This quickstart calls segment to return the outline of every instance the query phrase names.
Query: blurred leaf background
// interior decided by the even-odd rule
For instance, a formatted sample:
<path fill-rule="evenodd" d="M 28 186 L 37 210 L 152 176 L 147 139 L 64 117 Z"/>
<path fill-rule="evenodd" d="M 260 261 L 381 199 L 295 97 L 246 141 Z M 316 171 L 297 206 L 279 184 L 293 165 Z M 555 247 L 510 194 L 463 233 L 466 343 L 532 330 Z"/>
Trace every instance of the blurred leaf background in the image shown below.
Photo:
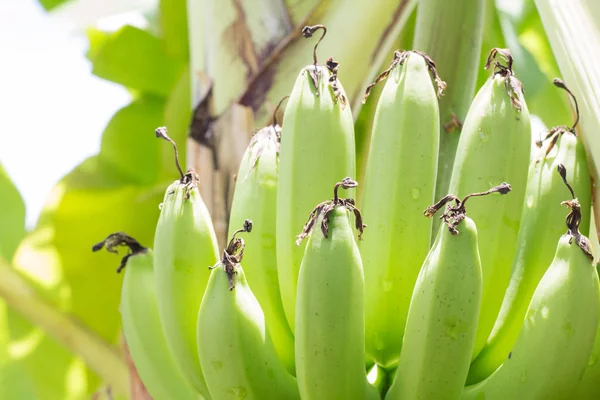
<path fill-rule="evenodd" d="M 190 166 L 202 161 L 196 142 L 188 137 L 194 109 L 201 100 L 207 74 L 215 85 L 212 114 L 217 115 L 243 151 L 251 129 L 260 128 L 279 98 L 291 89 L 299 67 L 311 61 L 312 44 L 296 43 L 297 29 L 307 22 L 327 24 L 330 31 L 319 52 L 342 59 L 340 78 L 351 98 L 356 124 L 358 158 L 364 160 L 375 100 L 361 108 L 359 96 L 367 82 L 390 61 L 393 47 L 411 47 L 415 27 L 416 1 L 384 2 L 377 7 L 333 0 L 263 0 L 245 8 L 245 20 L 239 22 L 240 2 L 165 0 L 129 0 L 125 1 L 61 0 L 9 0 L 0 6 L 1 43 L 10 50 L 0 86 L 11 88 L 0 104 L 12 125 L 0 133 L 0 373 L 0 399 L 85 399 L 109 385 L 120 398 L 127 398 L 130 382 L 120 334 L 119 300 L 121 277 L 114 272 L 119 259 L 107 253 L 92 254 L 91 246 L 113 231 L 125 231 L 150 247 L 164 189 L 176 177 L 171 148 L 154 139 L 154 129 L 165 124 Z M 515 58 L 515 71 L 524 84 L 529 109 L 533 115 L 532 136 L 551 126 L 568 123 L 573 116 L 566 95 L 552 87 L 552 79 L 561 74 L 533 0 L 486 0 L 477 89 L 490 74 L 482 68 L 490 47 L 510 47 Z M 252 111 L 242 130 L 226 123 L 238 105 Z M 228 178 L 236 172 L 236 158 L 225 159 L 230 166 L 220 166 L 225 188 L 216 193 L 226 195 Z M 249 44 L 228 29 L 237 22 L 252 30 L 254 41 Z M 278 68 L 266 92 L 261 92 L 261 74 L 270 68 Z M 238 50 L 254 45 L 255 61 L 241 63 Z M 339 14 L 370 24 L 357 33 Z M 289 40 L 275 64 L 268 56 Z M 215 201 L 211 209 L 214 218 L 224 218 Z M 61 43 L 52 42 L 56 36 L 44 37 L 49 31 L 60 32 Z M 369 50 L 357 55 L 354 47 Z M 21 27 L 21 18 L 31 24 Z M 217 184 L 211 180 L 209 191 Z"/>

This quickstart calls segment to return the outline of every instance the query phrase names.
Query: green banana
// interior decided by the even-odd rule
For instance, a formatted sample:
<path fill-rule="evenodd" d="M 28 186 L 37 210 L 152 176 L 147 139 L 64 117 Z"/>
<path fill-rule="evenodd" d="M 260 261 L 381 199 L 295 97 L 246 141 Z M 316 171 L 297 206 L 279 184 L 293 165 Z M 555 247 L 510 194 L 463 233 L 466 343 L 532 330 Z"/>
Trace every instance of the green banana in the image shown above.
<path fill-rule="evenodd" d="M 473 354 L 474 360 L 486 343 L 499 311 L 505 291 L 509 283 L 512 260 L 515 251 L 525 190 L 531 145 L 531 135 L 529 113 L 524 99 L 522 86 L 512 72 L 512 57 L 507 49 L 491 49 L 485 68 L 494 65 L 494 72 L 477 94 L 467 113 L 461 133 L 449 188 L 449 193 L 471 193 L 482 187 L 497 185 L 502 182 L 510 182 L 513 192 L 510 196 L 494 198 L 484 204 L 473 204 L 468 215 L 477 223 L 483 279 L 482 300 Z M 506 65 L 496 59 L 502 57 Z"/>
<path fill-rule="evenodd" d="M 278 357 L 265 322 L 265 317 L 257 300 L 249 286 L 240 263 L 242 259 L 245 245 L 243 239 L 235 238 L 238 233 L 252 231 L 252 221 L 246 220 L 243 228 L 234 232 L 219 264 L 214 266 L 199 310 L 197 322 L 197 335 L 198 353 L 206 379 L 210 394 L 214 400 L 230 399 L 263 400 L 261 399 L 289 400 L 300 399 L 295 378 L 288 373 Z"/>
<path fill-rule="evenodd" d="M 350 212 L 355 214 L 357 228 L 362 235 L 364 227 L 361 216 L 352 199 L 340 199 L 337 192 L 340 186 L 346 189 L 357 187 L 357 183 L 348 177 L 334 186 L 334 199 L 317 204 L 296 243 L 310 235 L 299 272 L 297 296 L 295 348 L 296 352 L 296 367 L 299 390 L 303 400 L 338 399 L 379 399 L 378 392 L 368 383 L 365 366 L 364 323 L 364 280 L 360 255 L 353 233 L 350 217 Z M 311 234 L 313 227 L 321 226 L 322 234 Z"/>
<path fill-rule="evenodd" d="M 527 309 L 537 285 L 552 261 L 553 251 L 556 247 L 556 238 L 560 236 L 564 228 L 561 216 L 557 211 L 561 200 L 564 196 L 564 185 L 559 175 L 555 173 L 557 166 L 562 163 L 568 172 L 567 178 L 573 185 L 582 209 L 581 230 L 585 232 L 589 230 L 591 202 L 591 185 L 585 152 L 582 142 L 575 137 L 576 120 L 572 127 L 560 126 L 552 128 L 538 145 L 543 148 L 530 162 L 525 199 L 523 207 L 520 227 L 510 280 L 497 320 L 486 345 L 471 365 L 467 384 L 474 384 L 484 379 L 496 370 L 506 358 L 517 338 Z M 569 91 L 561 80 L 555 80 L 556 85 Z"/>
<path fill-rule="evenodd" d="M 145 248 L 133 238 L 122 232 L 118 232 L 110 235 L 104 240 L 93 247 L 93 251 L 98 251 L 104 247 L 110 252 L 117 253 L 118 246 L 126 246 L 129 251 L 123 258 L 117 272 L 125 271 L 122 288 L 120 308 L 123 330 L 129 351 L 137 371 L 148 393 L 156 400 L 181 399 L 199 399 L 199 395 L 195 390 L 184 378 L 176 364 L 167 346 L 159 317 L 153 269 L 153 254 L 151 249 Z"/>
<path fill-rule="evenodd" d="M 245 255 L 244 268 L 247 279 L 265 315 L 266 323 L 279 356 L 289 372 L 294 373 L 294 339 L 283 309 L 279 288 L 275 250 L 276 242 L 276 210 L 279 161 L 279 146 L 281 130 L 274 117 L 273 124 L 257 131 L 253 136 L 241 162 L 237 177 L 231 209 L 229 227 L 229 236 L 233 236 L 234 228 L 241 225 L 246 218 L 255 222 L 256 227 L 255 232 L 246 239 L 250 251 Z"/>
<path fill-rule="evenodd" d="M 184 175 L 178 163 L 176 146 L 167 135 L 166 128 L 159 128 L 155 131 L 158 137 L 171 141 L 175 149 L 176 162 L 181 178 L 169 186 L 166 191 L 155 233 L 154 248 L 154 272 L 159 314 L 168 346 L 174 358 L 184 375 L 203 396 L 210 399 L 199 361 L 196 340 L 196 327 L 198 312 L 209 276 L 206 265 L 214 265 L 218 258 L 217 240 L 209 213 L 202 200 L 197 185 L 197 176 L 193 170 L 189 170 Z"/>
<path fill-rule="evenodd" d="M 596 331 L 594 345 L 585 371 L 582 379 L 577 388 L 574 398 L 581 400 L 596 400 L 600 398 L 600 361 L 599 363 L 600 355 L 600 322 Z M 599 272 L 600 264 L 596 264 L 596 271 Z"/>
<path fill-rule="evenodd" d="M 372 86 L 389 76 L 378 102 L 374 119 L 361 208 L 372 229 L 369 240 L 360 242 L 359 247 L 364 265 L 365 287 L 368 295 L 365 305 L 367 354 L 386 369 L 398 362 L 411 294 L 420 268 L 429 250 L 432 225 L 431 221 L 420 216 L 421 211 L 434 201 L 439 141 L 439 116 L 438 101 L 430 73 L 438 84 L 438 97 L 442 92 L 444 84 L 437 75 L 434 62 L 424 53 L 414 51 L 395 52 L 390 68 L 383 72 L 367 90 L 365 100 Z"/>
<path fill-rule="evenodd" d="M 552 399 L 572 399 L 578 384 L 585 371 L 593 347 L 600 309 L 600 289 L 597 272 L 593 265 L 590 243 L 578 230 L 581 217 L 579 202 L 575 199 L 562 203 L 572 208 L 567 220 L 568 232 L 559 239 L 554 258 L 535 290 L 516 341 L 504 362 L 491 376 L 476 384 L 465 388 L 461 399 L 484 399 L 488 400 L 521 399 L 541 400 Z M 559 170 L 566 183 L 564 169 L 560 165 Z"/>
<path fill-rule="evenodd" d="M 355 176 L 355 150 L 353 118 L 343 89 L 337 78 L 338 64 L 330 58 L 325 66 L 317 65 L 315 45 L 314 64 L 304 67 L 297 78 L 286 107 L 283 122 L 281 141 L 281 153 L 277 197 L 276 246 L 278 274 L 284 310 L 291 328 L 294 333 L 296 293 L 297 280 L 304 249 L 293 245 L 298 230 L 302 227 L 304 218 L 320 200 L 326 197 L 340 176 Z M 308 38 L 317 29 L 325 28 L 319 25 L 311 27 L 305 27 L 303 32 Z"/>
<path fill-rule="evenodd" d="M 433 245 L 424 262 L 417 279 L 410 304 L 402 349 L 394 381 L 385 398 L 390 400 L 405 399 L 458 399 L 463 389 L 471 358 L 480 308 L 482 288 L 482 274 L 478 246 L 478 233 L 475 223 L 466 214 L 465 204 L 470 197 L 494 193 L 507 194 L 512 188 L 504 183 L 485 192 L 471 194 L 460 200 L 454 195 L 447 195 L 437 203 L 425 209 L 425 216 L 431 217 L 450 201 L 455 201 L 456 207 L 448 206 L 441 218 L 447 226 L 441 225 Z"/>

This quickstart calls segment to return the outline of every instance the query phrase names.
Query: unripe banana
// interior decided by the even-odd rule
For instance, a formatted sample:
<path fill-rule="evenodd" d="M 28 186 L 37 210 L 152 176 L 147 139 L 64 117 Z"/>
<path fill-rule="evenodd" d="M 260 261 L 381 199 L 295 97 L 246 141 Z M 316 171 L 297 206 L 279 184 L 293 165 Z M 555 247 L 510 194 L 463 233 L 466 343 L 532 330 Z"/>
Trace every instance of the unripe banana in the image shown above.
<path fill-rule="evenodd" d="M 205 398 L 210 398 L 201 369 L 196 341 L 196 327 L 199 307 L 210 275 L 205 265 L 214 265 L 218 258 L 217 240 L 209 213 L 201 198 L 197 185 L 197 176 L 192 169 L 184 175 L 177 161 L 177 166 L 181 176 L 180 180 L 176 181 L 167 188 L 156 229 L 154 244 L 154 255 L 155 281 L 160 318 L 169 348 L 174 358 L 184 375 Z M 165 128 L 159 128 L 156 132 L 158 137 L 169 139 Z"/>
<path fill-rule="evenodd" d="M 294 339 L 284 312 L 279 287 L 275 249 L 276 241 L 276 210 L 279 161 L 279 143 L 281 127 L 274 121 L 272 125 L 261 129 L 253 136 L 241 162 L 237 177 L 231 210 L 229 226 L 229 236 L 232 236 L 235 228 L 242 225 L 245 219 L 251 219 L 256 225 L 254 234 L 247 237 L 246 241 L 249 249 L 245 255 L 244 268 L 247 279 L 265 315 L 266 323 L 279 356 L 289 372 L 294 373 Z"/>
<path fill-rule="evenodd" d="M 122 260 L 117 272 L 125 269 L 121 295 L 120 309 L 122 320 L 122 327 L 130 354 L 138 374 L 149 394 L 156 400 L 180 399 L 185 400 L 199 399 L 199 395 L 194 389 L 184 378 L 176 364 L 167 346 L 159 316 L 153 269 L 153 255 L 152 250 L 141 246 L 136 240 L 122 232 L 109 235 L 105 240 L 93 246 L 93 250 L 97 251 L 104 247 L 110 252 L 116 253 L 118 245 L 128 247 L 128 253 Z"/>
<path fill-rule="evenodd" d="M 486 345 L 471 365 L 467 384 L 474 384 L 486 378 L 503 363 L 516 340 L 522 326 L 524 317 L 534 292 L 552 259 L 556 245 L 556 239 L 564 230 L 564 222 L 558 210 L 565 193 L 565 188 L 560 176 L 556 172 L 557 166 L 562 163 L 568 172 L 567 180 L 572 182 L 582 210 L 582 215 L 580 229 L 586 233 L 589 229 L 591 202 L 591 183 L 583 144 L 575 136 L 576 121 L 573 127 L 559 126 L 551 129 L 539 146 L 543 146 L 530 162 L 525 199 L 510 281 L 495 325 Z M 554 81 L 557 86 L 567 88 L 561 81 Z"/>
<path fill-rule="evenodd" d="M 512 58 L 508 50 L 492 49 L 485 68 L 494 65 L 494 72 L 477 94 L 466 116 L 458 146 L 449 189 L 449 193 L 469 193 L 504 182 L 510 182 L 513 193 L 509 196 L 496 197 L 487 202 L 476 203 L 469 209 L 469 215 L 477 224 L 483 279 L 482 301 L 473 355 L 474 359 L 484 346 L 496 320 L 509 280 L 513 256 L 515 252 L 526 183 L 531 144 L 530 122 L 521 84 L 512 72 Z M 499 56 L 505 58 L 506 66 L 495 59 Z"/>
<path fill-rule="evenodd" d="M 394 381 L 385 398 L 390 400 L 411 399 L 458 399 L 463 389 L 471 358 L 480 309 L 482 286 L 482 276 L 478 245 L 478 235 L 476 225 L 466 214 L 465 203 L 470 197 L 495 193 L 507 194 L 511 186 L 503 184 L 485 192 L 468 195 L 462 201 L 453 195 L 447 195 L 437 203 L 425 210 L 425 215 L 431 217 L 448 202 L 455 201 L 456 207 L 448 206 L 441 219 L 447 224 L 440 226 L 436 239 L 419 273 L 411 299 L 402 349 Z"/>
<path fill-rule="evenodd" d="M 363 214 L 371 227 L 369 239 L 359 243 L 365 274 L 365 291 L 370 294 L 366 299 L 365 307 L 367 352 L 377 363 L 386 368 L 396 364 L 398 360 L 412 291 L 420 268 L 430 248 L 432 220 L 422 218 L 421 211 L 434 201 L 439 141 L 439 112 L 436 92 L 430 76 L 430 72 L 438 84 L 439 95 L 444 86 L 437 75 L 434 62 L 425 54 L 413 51 L 396 51 L 390 68 L 380 75 L 375 83 L 389 76 L 378 102 L 373 124 L 373 129 L 366 172 L 362 204 Z"/>
<path fill-rule="evenodd" d="M 296 292 L 297 281 L 304 248 L 294 246 L 295 236 L 304 223 L 304 219 L 318 202 L 327 197 L 332 187 L 338 180 L 340 176 L 355 176 L 355 150 L 353 118 L 342 87 L 337 78 L 337 63 L 329 59 L 326 66 L 316 64 L 316 55 L 314 65 L 306 66 L 298 76 L 286 106 L 283 122 L 281 144 L 281 154 L 277 198 L 277 267 L 283 305 L 290 327 L 294 332 Z M 305 28 L 303 32 L 308 36 L 321 26 Z"/>
<path fill-rule="evenodd" d="M 296 309 L 296 369 L 299 389 L 302 400 L 341 399 L 379 399 L 378 392 L 368 383 L 365 368 L 364 320 L 364 280 L 360 255 L 353 233 L 350 212 L 355 213 L 356 227 L 362 234 L 363 226 L 359 211 L 354 205 L 353 199 L 339 199 L 337 193 L 339 185 L 347 189 L 356 187 L 357 183 L 348 177 L 335 185 L 333 200 L 321 203 L 315 208 L 298 239 L 298 243 L 310 234 L 302 262 L 299 275 Z M 316 225 L 323 232 L 310 233 Z"/>
<path fill-rule="evenodd" d="M 598 275 L 592 262 L 590 241 L 577 230 L 582 217 L 579 202 L 575 199 L 563 202 L 572 209 L 566 220 L 568 232 L 559 239 L 554 258 L 538 285 L 530 303 L 517 339 L 503 364 L 489 377 L 477 384 L 465 388 L 462 399 L 484 399 L 488 400 L 521 399 L 541 400 L 552 399 L 572 399 L 576 388 L 586 368 L 593 345 L 600 312 L 600 290 Z M 561 174 L 566 183 L 563 167 Z"/>
<path fill-rule="evenodd" d="M 600 398 L 600 322 L 596 331 L 594 345 L 585 372 L 581 381 L 578 386 L 574 396 L 575 399 L 582 400 L 596 400 Z M 599 272 L 600 264 L 596 264 L 596 271 Z"/>
<path fill-rule="evenodd" d="M 242 259 L 245 245 L 243 240 L 235 237 L 239 232 L 251 232 L 253 222 L 246 220 L 243 228 L 234 232 L 220 263 L 213 267 L 197 319 L 197 339 L 199 355 L 211 397 L 216 400 L 227 399 L 263 400 L 261 399 L 288 400 L 300 399 L 295 378 L 288 373 L 278 357 L 265 322 L 265 317 L 257 300 L 249 286 L 240 263 Z"/>

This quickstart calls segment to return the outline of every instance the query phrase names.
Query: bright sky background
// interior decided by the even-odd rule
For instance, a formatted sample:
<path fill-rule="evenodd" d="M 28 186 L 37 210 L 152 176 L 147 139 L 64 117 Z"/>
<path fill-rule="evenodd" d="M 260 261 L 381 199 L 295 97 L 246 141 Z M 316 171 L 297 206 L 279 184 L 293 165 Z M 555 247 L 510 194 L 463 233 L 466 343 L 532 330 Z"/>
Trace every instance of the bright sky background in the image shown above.
<path fill-rule="evenodd" d="M 50 16 L 41 8 L 36 0 L 0 0 L 0 125 L 0 161 L 20 191 L 26 203 L 28 227 L 33 227 L 48 194 L 54 185 L 77 164 L 89 156 L 98 153 L 102 131 L 115 111 L 129 102 L 130 96 L 121 86 L 102 80 L 90 74 L 91 66 L 85 57 L 87 42 L 85 34 Z"/>

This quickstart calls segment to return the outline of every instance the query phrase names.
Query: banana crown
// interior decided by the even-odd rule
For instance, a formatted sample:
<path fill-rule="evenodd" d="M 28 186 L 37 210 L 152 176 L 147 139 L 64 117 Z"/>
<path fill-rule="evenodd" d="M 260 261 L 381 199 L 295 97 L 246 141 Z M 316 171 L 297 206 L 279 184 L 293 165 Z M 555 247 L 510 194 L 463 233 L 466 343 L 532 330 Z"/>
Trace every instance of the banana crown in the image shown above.
<path fill-rule="evenodd" d="M 240 265 L 245 247 L 245 241 L 241 238 L 237 238 L 236 235 L 242 232 L 251 232 L 252 228 L 252 220 L 246 219 L 242 228 L 238 229 L 233 233 L 228 245 L 224 251 L 221 261 L 208 269 L 212 269 L 222 266 L 228 277 L 230 285 L 229 289 L 233 290 L 235 286 L 234 278 Z"/>
<path fill-rule="evenodd" d="M 334 195 L 333 199 L 321 203 L 316 206 L 311 213 L 307 222 L 304 226 L 302 232 L 297 236 L 296 245 L 299 246 L 302 240 L 306 237 L 310 235 L 319 218 L 322 214 L 321 230 L 325 238 L 328 238 L 328 215 L 337 207 L 343 207 L 355 214 L 355 224 L 356 228 L 359 232 L 359 240 L 362 239 L 362 235 L 366 226 L 363 222 L 361 212 L 355 205 L 354 199 L 350 198 L 343 199 L 338 197 L 338 188 L 341 187 L 345 189 L 354 188 L 358 186 L 357 182 L 346 176 L 342 181 L 335 184 L 334 189 Z"/>
<path fill-rule="evenodd" d="M 427 67 L 429 70 L 432 78 L 435 82 L 437 86 L 437 94 L 438 98 L 442 96 L 444 91 L 446 88 L 446 84 L 439 76 L 437 71 L 435 62 L 425 53 L 421 51 L 415 50 L 403 51 L 405 50 L 395 50 L 392 61 L 387 69 L 378 75 L 373 83 L 369 84 L 366 89 L 362 102 L 365 103 L 371 92 L 373 87 L 380 82 L 388 78 L 392 71 L 398 67 L 402 66 L 411 55 L 416 55 L 423 58 Z"/>
<path fill-rule="evenodd" d="M 472 197 L 485 196 L 494 193 L 506 194 L 512 190 L 508 183 L 503 182 L 503 183 L 484 192 L 477 192 L 466 195 L 462 200 L 452 193 L 445 196 L 435 204 L 429 207 L 424 211 L 424 215 L 429 218 L 430 218 L 445 205 L 451 201 L 455 201 L 455 207 L 448 204 L 446 209 L 440 218 L 445 223 L 449 230 L 453 235 L 457 235 L 459 232 L 456 228 L 461 221 L 466 217 L 466 211 L 465 204 L 468 199 Z"/>
<path fill-rule="evenodd" d="M 117 232 L 109 235 L 102 241 L 96 244 L 92 247 L 92 251 L 96 252 L 105 247 L 107 251 L 118 255 L 118 247 L 128 247 L 128 252 L 122 259 L 120 264 L 116 271 L 119 274 L 126 266 L 128 259 L 133 256 L 147 253 L 149 249 L 144 247 L 135 239 L 123 232 Z"/>

